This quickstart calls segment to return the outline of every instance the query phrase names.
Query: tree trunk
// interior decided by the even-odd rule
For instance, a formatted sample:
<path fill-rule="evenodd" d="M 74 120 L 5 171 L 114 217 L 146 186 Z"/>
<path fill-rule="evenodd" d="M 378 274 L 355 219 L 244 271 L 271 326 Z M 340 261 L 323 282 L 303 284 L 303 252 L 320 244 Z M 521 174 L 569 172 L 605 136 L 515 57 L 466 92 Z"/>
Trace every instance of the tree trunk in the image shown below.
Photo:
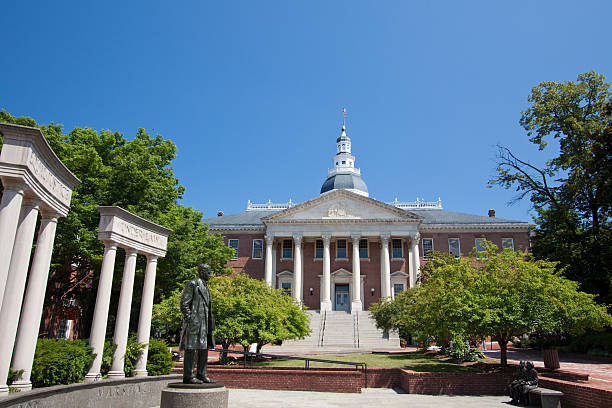
<path fill-rule="evenodd" d="M 504 337 L 499 336 L 501 337 L 492 337 L 493 340 L 497 341 L 500 347 L 500 362 L 502 366 L 507 366 L 507 344 L 509 339 Z"/>

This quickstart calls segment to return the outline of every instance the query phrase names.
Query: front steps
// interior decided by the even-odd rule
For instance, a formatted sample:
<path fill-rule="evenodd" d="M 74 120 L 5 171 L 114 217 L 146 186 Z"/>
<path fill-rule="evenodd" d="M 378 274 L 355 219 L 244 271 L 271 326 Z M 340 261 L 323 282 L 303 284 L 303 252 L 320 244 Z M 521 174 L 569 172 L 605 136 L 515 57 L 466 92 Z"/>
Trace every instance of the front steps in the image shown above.
<path fill-rule="evenodd" d="M 310 321 L 311 334 L 303 340 L 289 340 L 278 346 L 265 345 L 261 353 L 299 353 L 368 350 L 388 349 L 400 349 L 400 342 L 397 332 L 386 333 L 377 328 L 369 311 L 363 311 L 353 314 L 342 311 L 329 311 L 325 312 L 315 311 L 307 311 L 311 320 Z"/>

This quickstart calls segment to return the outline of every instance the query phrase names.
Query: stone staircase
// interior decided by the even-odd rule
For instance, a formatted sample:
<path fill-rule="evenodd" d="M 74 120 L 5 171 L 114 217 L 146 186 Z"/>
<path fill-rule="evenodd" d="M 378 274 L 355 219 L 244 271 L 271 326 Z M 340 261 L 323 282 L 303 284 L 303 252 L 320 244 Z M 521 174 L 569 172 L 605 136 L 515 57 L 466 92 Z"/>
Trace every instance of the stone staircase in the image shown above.
<path fill-rule="evenodd" d="M 360 349 L 366 350 L 381 349 L 400 349 L 399 335 L 395 332 L 386 333 L 376 327 L 375 323 L 371 316 L 370 312 L 364 311 L 353 314 L 342 311 L 329 311 L 325 312 L 313 311 L 307 311 L 310 318 L 311 335 L 302 340 L 289 340 L 278 346 L 263 346 L 262 353 L 305 353 L 327 351 L 353 350 Z"/>

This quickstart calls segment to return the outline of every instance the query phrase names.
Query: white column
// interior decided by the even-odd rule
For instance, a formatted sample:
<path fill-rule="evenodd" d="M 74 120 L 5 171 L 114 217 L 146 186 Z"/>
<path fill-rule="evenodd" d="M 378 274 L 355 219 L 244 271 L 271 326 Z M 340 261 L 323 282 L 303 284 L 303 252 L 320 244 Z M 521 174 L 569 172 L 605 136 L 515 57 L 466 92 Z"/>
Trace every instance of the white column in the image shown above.
<path fill-rule="evenodd" d="M 302 250 L 301 252 L 302 234 L 294 234 L 293 238 L 295 250 L 294 251 L 294 281 L 293 296 L 296 301 L 301 302 L 302 300 Z"/>
<path fill-rule="evenodd" d="M 22 204 L 24 191 L 27 186 L 23 183 L 18 182 L 8 179 L 2 179 L 3 187 L 4 188 L 0 205 L 0 308 L 1 308 L 9 267 Z"/>
<path fill-rule="evenodd" d="M 362 305 L 360 289 L 360 266 L 359 247 L 360 235 L 351 235 L 352 241 L 353 250 L 352 263 L 352 272 L 353 276 L 352 283 L 352 294 L 353 292 L 351 307 L 351 313 L 355 313 L 362 310 Z"/>
<path fill-rule="evenodd" d="M 272 251 L 272 284 L 273 288 L 277 288 L 277 278 L 276 273 L 277 273 L 276 269 L 277 265 L 276 263 L 277 255 L 277 248 L 275 244 L 273 244 Z"/>
<path fill-rule="evenodd" d="M 16 333 L 20 315 L 28 269 L 38 213 L 38 207 L 41 200 L 26 199 L 23 203 L 16 234 L 5 288 L 5 294 L 2 301 L 2 306 L 0 313 L 0 396 L 8 394 L 7 379 L 15 342 Z"/>
<path fill-rule="evenodd" d="M 40 324 L 54 242 L 57 223 L 58 214 L 47 214 L 43 213 L 39 229 L 38 237 L 29 277 L 20 320 L 13 355 L 12 367 L 14 371 L 24 370 L 19 380 L 13 382 L 12 387 L 28 390 L 32 388 L 30 378 Z"/>
<path fill-rule="evenodd" d="M 421 234 L 417 233 L 411 236 L 411 255 L 410 253 L 409 276 L 410 280 L 409 284 L 411 288 L 416 287 L 417 281 L 418 275 L 419 277 L 420 262 L 419 245 L 420 235 Z"/>
<path fill-rule="evenodd" d="M 86 382 L 96 381 L 101 379 L 100 373 L 108 316 L 111 293 L 114 268 L 117 248 L 117 244 L 112 242 L 105 242 L 105 248 L 98 287 L 90 338 L 90 345 L 93 349 L 93 352 L 96 356 L 88 373 L 85 378 Z"/>
<path fill-rule="evenodd" d="M 384 298 L 389 298 L 391 295 L 390 270 L 389 242 L 390 238 L 390 234 L 381 234 L 382 252 L 382 271 L 383 281 L 381 286 L 383 287 L 381 297 Z"/>
<path fill-rule="evenodd" d="M 116 345 L 111 368 L 108 374 L 109 377 L 120 378 L 125 377 L 124 368 L 124 363 L 128 337 L 131 307 L 133 291 L 134 278 L 136 265 L 137 251 L 133 249 L 126 249 L 126 255 L 119 300 L 113 341 Z"/>
<path fill-rule="evenodd" d="M 321 288 L 322 298 L 320 308 L 321 311 L 332 311 L 332 304 L 330 296 L 331 279 L 330 262 L 330 248 L 331 234 L 323 234 L 322 237 L 324 247 L 323 250 L 323 269 L 322 290 Z"/>
<path fill-rule="evenodd" d="M 265 236 L 266 243 L 265 264 L 265 268 L 264 279 L 268 286 L 272 286 L 273 280 L 272 276 L 273 276 L 272 266 L 273 262 L 272 247 L 273 247 L 274 237 L 269 235 Z"/>
<path fill-rule="evenodd" d="M 148 353 L 148 346 L 150 335 L 153 302 L 157 261 L 157 256 L 149 255 L 147 260 L 147 264 L 145 273 L 138 327 L 137 339 L 138 343 L 145 344 L 140 356 L 135 366 L 135 376 L 147 376 L 148 374 L 146 369 Z"/>

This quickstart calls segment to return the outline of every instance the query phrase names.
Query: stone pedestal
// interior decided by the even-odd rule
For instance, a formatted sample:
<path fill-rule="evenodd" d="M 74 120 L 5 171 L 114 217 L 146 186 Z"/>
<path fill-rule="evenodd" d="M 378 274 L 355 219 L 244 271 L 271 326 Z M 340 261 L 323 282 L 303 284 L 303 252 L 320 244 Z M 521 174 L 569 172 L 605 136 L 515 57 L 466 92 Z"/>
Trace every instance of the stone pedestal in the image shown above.
<path fill-rule="evenodd" d="M 228 390 L 222 383 L 186 384 L 180 383 L 170 383 L 166 389 L 162 390 L 160 408 L 190 408 L 194 407 L 203 408 L 228 408 Z"/>

